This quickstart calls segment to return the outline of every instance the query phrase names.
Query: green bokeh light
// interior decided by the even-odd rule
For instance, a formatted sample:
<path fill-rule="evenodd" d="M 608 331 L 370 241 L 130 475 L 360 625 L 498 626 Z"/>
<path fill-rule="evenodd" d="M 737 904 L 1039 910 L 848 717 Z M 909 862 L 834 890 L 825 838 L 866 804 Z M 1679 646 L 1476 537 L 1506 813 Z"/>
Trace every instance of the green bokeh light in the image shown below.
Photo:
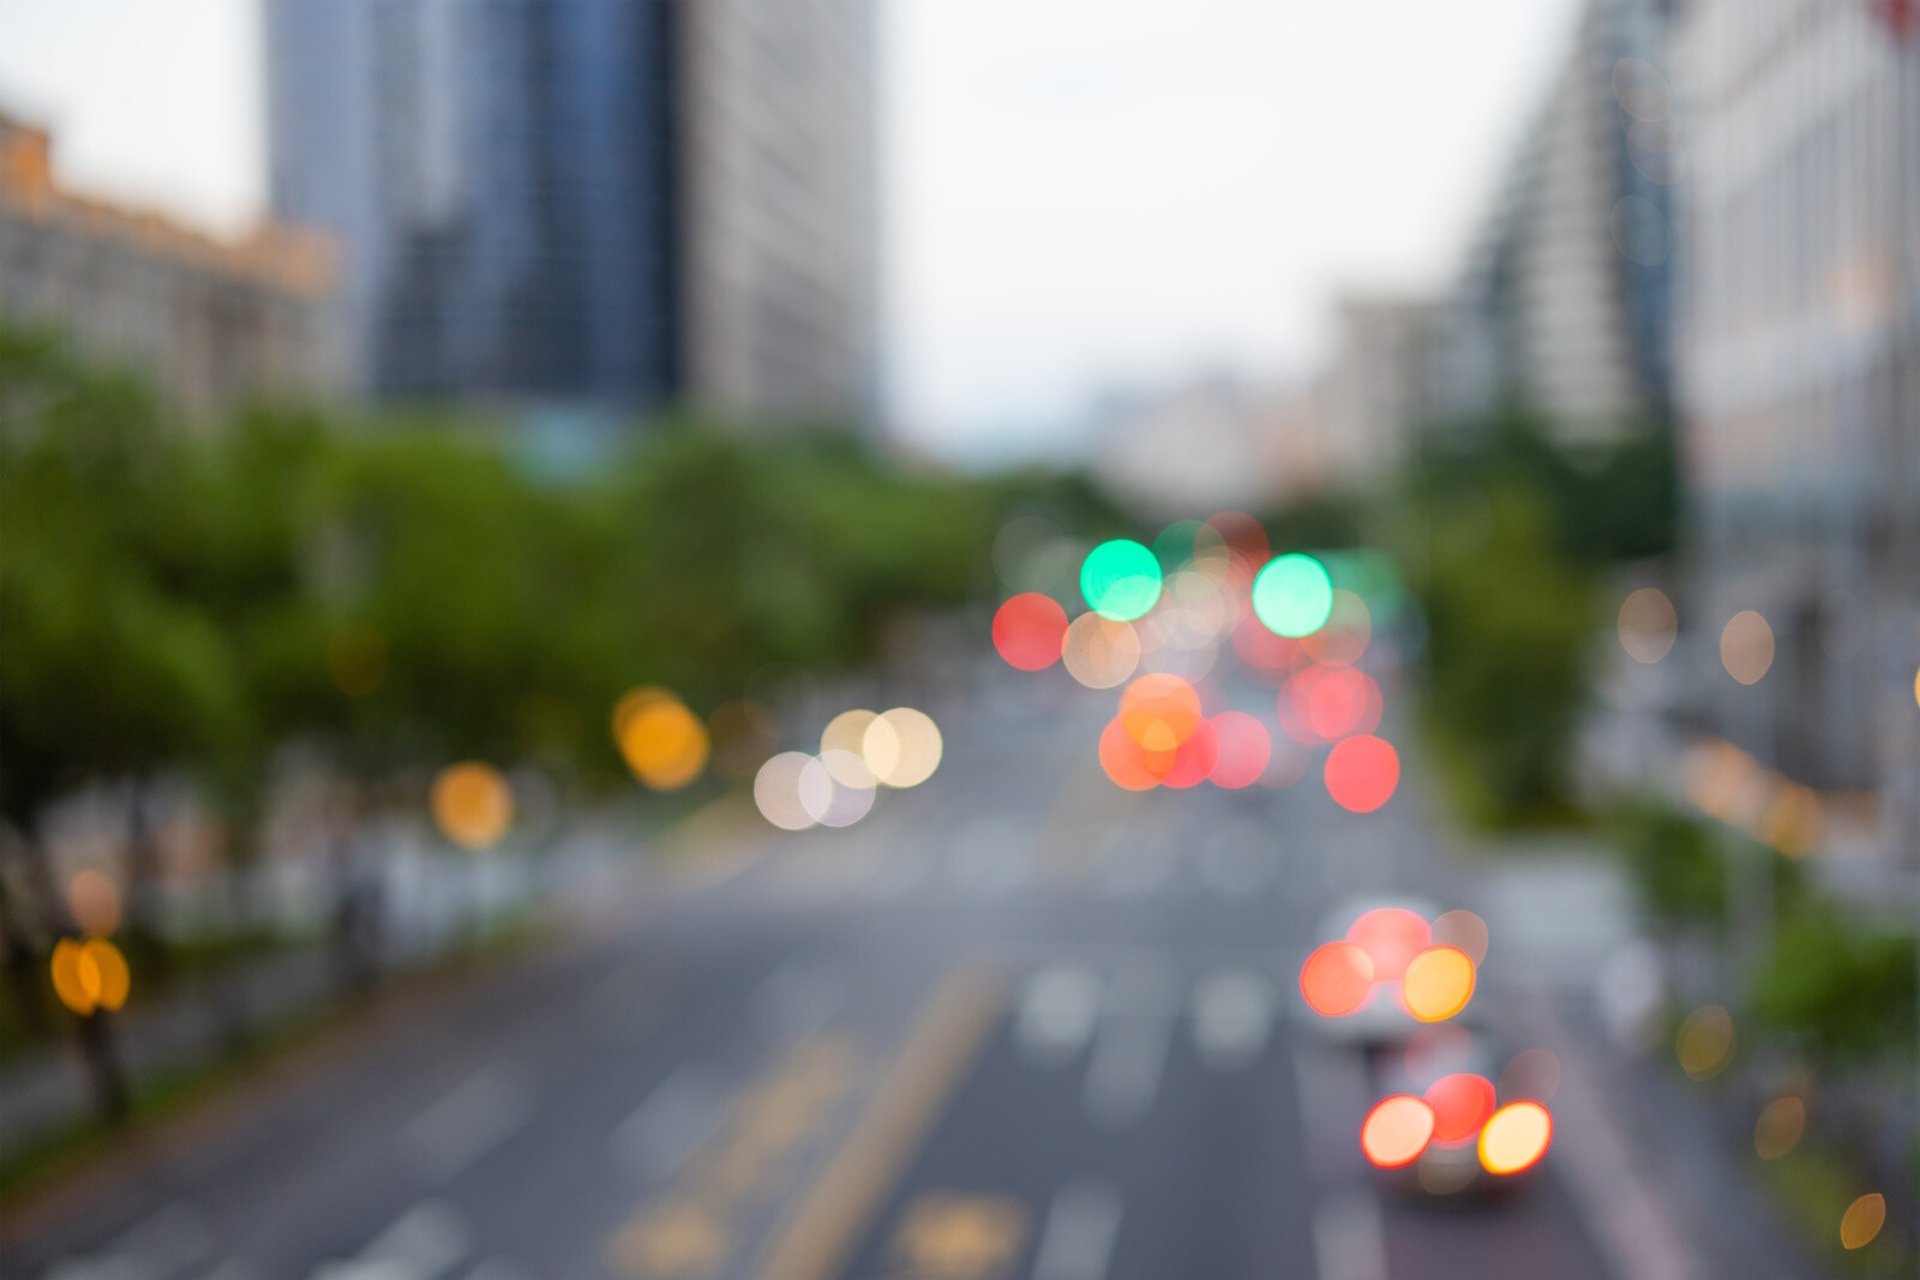
<path fill-rule="evenodd" d="M 1105 617 L 1118 621 L 1132 621 L 1146 614 L 1158 600 L 1162 586 L 1162 569 L 1153 552 L 1140 543 L 1125 539 L 1116 539 L 1097 545 L 1087 556 L 1082 567 L 1080 581 L 1082 594 L 1090 608 Z"/>
<path fill-rule="evenodd" d="M 1256 577 L 1252 591 L 1252 604 L 1256 615 L 1268 629 L 1282 636 L 1296 638 L 1310 635 L 1324 626 L 1330 617 L 1333 601 L 1333 589 L 1329 573 L 1319 561 L 1308 555 L 1292 553 L 1271 560 Z"/>

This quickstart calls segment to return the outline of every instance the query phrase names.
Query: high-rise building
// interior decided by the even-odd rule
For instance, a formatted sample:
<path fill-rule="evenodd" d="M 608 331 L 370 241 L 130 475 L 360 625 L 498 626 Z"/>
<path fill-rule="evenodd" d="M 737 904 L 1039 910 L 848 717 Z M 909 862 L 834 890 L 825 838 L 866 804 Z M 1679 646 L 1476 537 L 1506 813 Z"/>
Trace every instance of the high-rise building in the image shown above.
<path fill-rule="evenodd" d="M 261 223 L 243 240 L 218 239 L 154 212 L 96 198 L 62 185 L 52 168 L 52 138 L 47 131 L 0 115 L 0 321 L 57 330 L 91 359 L 128 368 L 149 378 L 168 401 L 198 423 L 253 396 L 327 397 L 343 387 L 342 353 L 330 303 L 335 249 L 325 236 L 275 223 Z"/>
<path fill-rule="evenodd" d="M 1569 51 L 1522 140 L 1447 308 L 1444 326 L 1447 349 L 1434 395 L 1443 418 L 1481 419 L 1508 403 L 1536 411 L 1562 439 L 1604 438 L 1667 417 L 1670 399 L 1671 187 L 1678 178 L 1670 89 L 1661 65 L 1673 0 L 1587 0 Z"/>
<path fill-rule="evenodd" d="M 630 408 L 683 399 L 742 418 L 849 418 L 870 413 L 874 372 L 874 57 L 871 0 L 816 0 L 771 5 L 740 0 L 268 0 L 266 28 L 270 190 L 275 211 L 334 229 L 348 253 L 342 296 L 361 384 L 377 395 Z"/>
<path fill-rule="evenodd" d="M 1887 846 L 1920 850 L 1920 346 L 1920 15 L 1908 0 L 1692 0 L 1676 35 L 1675 73 L 1683 92 L 1685 258 L 1677 350 L 1688 509 L 1690 610 L 1700 621 L 1699 683 L 1718 731 L 1803 784 L 1872 796 Z M 1772 663 L 1750 688 L 1721 672 L 1716 644 L 1728 619 L 1748 609 L 1760 614 L 1772 636 Z"/>

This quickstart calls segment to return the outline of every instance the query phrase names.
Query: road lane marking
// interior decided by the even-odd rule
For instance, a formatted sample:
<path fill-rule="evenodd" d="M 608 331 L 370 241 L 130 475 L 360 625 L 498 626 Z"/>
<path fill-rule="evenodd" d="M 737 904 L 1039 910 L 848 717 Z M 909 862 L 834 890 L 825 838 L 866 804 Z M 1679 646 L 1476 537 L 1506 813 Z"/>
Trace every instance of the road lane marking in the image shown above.
<path fill-rule="evenodd" d="M 1064 1185 L 1052 1197 L 1032 1270 L 1032 1280 L 1101 1280 L 1105 1275 L 1123 1214 L 1121 1196 L 1108 1182 L 1082 1178 Z"/>
<path fill-rule="evenodd" d="M 784 1223 L 752 1274 L 788 1280 L 823 1280 L 837 1270 L 878 1208 L 878 1202 L 938 1120 L 940 1109 L 984 1043 L 1003 1001 L 999 984 L 977 965 L 964 965 L 950 972 L 887 1070 L 866 1112 L 817 1180 L 808 1196 Z"/>
<path fill-rule="evenodd" d="M 1320 1280 L 1385 1280 L 1388 1274 L 1382 1214 L 1376 1198 L 1361 1186 L 1352 1186 L 1319 1199 L 1312 1215 L 1311 1229 Z"/>
<path fill-rule="evenodd" d="M 1163 957 L 1142 956 L 1117 966 L 1085 1082 L 1084 1101 L 1090 1119 L 1111 1129 L 1129 1125 L 1144 1116 L 1154 1101 L 1169 1050 L 1181 995 L 1175 967 Z"/>
<path fill-rule="evenodd" d="M 1008 1274 L 1019 1255 L 1027 1233 L 1027 1212 L 1020 1202 L 1008 1196 L 927 1191 L 906 1205 L 887 1251 L 897 1274 L 941 1280 L 995 1280 Z"/>
<path fill-rule="evenodd" d="M 432 1199 L 415 1203 L 351 1260 L 323 1264 L 314 1269 L 310 1280 L 435 1280 L 466 1256 L 470 1247 L 470 1233 L 457 1211 L 444 1201 Z"/>
<path fill-rule="evenodd" d="M 1197 1050 L 1204 1061 L 1216 1071 L 1236 1071 L 1249 1065 L 1267 1044 L 1274 1016 L 1276 999 L 1272 980 L 1264 976 L 1244 969 L 1218 969 L 1203 976 L 1195 985 L 1191 997 L 1192 1027 Z"/>
<path fill-rule="evenodd" d="M 418 1176 L 442 1184 L 473 1165 L 525 1125 L 535 1111 L 531 1091 L 519 1075 L 497 1064 L 486 1065 L 424 1110 L 397 1133 L 396 1141 L 401 1157 Z"/>
<path fill-rule="evenodd" d="M 652 1091 L 608 1136 L 614 1163 L 637 1182 L 649 1182 L 671 1177 L 717 1128 L 724 1117 L 725 1094 L 714 1071 L 696 1064 L 682 1066 Z"/>
<path fill-rule="evenodd" d="M 740 1215 L 753 1205 L 775 1197 L 781 1180 L 795 1176 L 794 1150 L 818 1130 L 854 1085 L 860 1052 L 857 1039 L 843 1033 L 804 1036 L 735 1098 L 722 1119 L 684 1160 L 677 1176 L 658 1196 L 647 1201 L 606 1241 L 606 1258 L 624 1274 L 650 1278 L 710 1276 L 724 1266 L 735 1250 Z M 669 1092 L 656 1110 L 641 1107 L 639 1124 L 644 1135 L 649 1115 L 670 1116 L 674 1095 Z"/>
<path fill-rule="evenodd" d="M 1102 981 L 1091 967 L 1062 962 L 1047 966 L 1030 975 L 1026 981 L 1015 1025 L 1016 1042 L 1025 1056 L 1040 1066 L 1058 1066 L 1077 1054 L 1089 1042 L 1097 1024 L 1102 996 Z"/>

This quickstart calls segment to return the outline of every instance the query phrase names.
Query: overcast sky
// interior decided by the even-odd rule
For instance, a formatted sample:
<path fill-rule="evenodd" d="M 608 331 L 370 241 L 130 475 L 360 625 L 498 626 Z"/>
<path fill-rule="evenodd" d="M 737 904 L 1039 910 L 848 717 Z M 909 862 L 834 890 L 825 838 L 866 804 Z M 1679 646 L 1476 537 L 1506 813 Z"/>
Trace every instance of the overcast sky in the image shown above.
<path fill-rule="evenodd" d="M 1432 287 L 1450 272 L 1570 30 L 1572 0 L 884 0 L 888 357 L 891 414 L 908 433 L 944 452 L 974 455 L 1040 449 L 1062 440 L 1093 394 L 1218 368 L 1280 377 L 1308 370 L 1323 351 L 1328 301 L 1342 288 Z M 0 0 L 0 103 L 55 125 L 60 169 L 69 181 L 232 229 L 245 224 L 262 202 L 255 0 Z"/>

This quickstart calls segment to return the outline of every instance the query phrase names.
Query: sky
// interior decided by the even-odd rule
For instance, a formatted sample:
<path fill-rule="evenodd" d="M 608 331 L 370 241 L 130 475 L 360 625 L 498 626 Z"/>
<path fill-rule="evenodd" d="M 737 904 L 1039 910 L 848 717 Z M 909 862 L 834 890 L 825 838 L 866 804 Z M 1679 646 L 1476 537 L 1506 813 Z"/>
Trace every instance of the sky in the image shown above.
<path fill-rule="evenodd" d="M 1571 27 L 1573 0 L 881 0 L 885 363 L 889 415 L 898 429 L 936 453 L 973 458 L 1070 452 L 1093 399 L 1219 371 L 1278 381 L 1306 376 L 1326 354 L 1329 307 L 1341 291 L 1435 289 L 1454 271 Z M 0 105 L 53 125 L 62 177 L 98 193 L 156 205 L 219 230 L 239 230 L 260 212 L 264 188 L 256 0 L 0 0 Z"/>

